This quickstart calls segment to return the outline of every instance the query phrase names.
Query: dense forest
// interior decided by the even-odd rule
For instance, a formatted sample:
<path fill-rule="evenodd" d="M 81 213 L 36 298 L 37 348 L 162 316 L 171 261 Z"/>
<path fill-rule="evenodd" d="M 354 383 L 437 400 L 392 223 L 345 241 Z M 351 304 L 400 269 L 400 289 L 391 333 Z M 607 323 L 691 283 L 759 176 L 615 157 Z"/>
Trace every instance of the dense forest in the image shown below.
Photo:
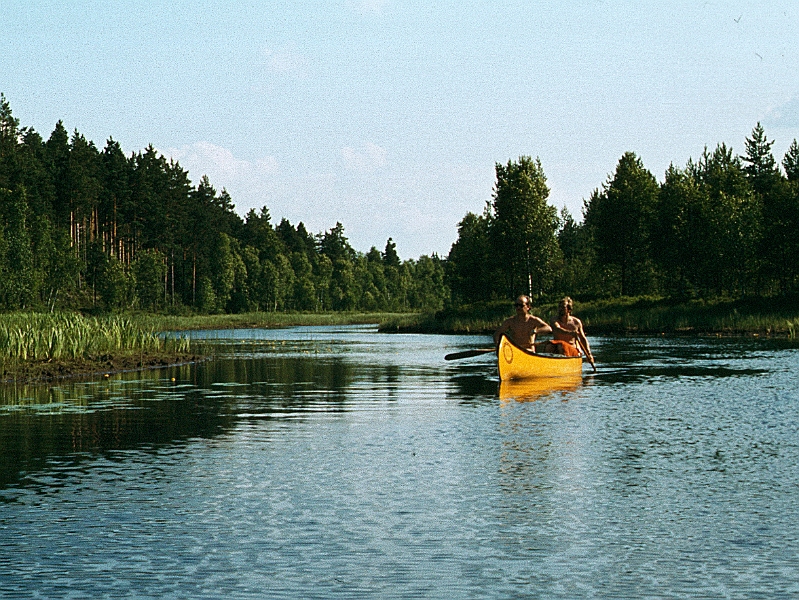
<path fill-rule="evenodd" d="M 795 139 L 781 162 L 781 171 L 762 126 L 758 123 L 745 143 L 745 154 L 739 157 L 723 143 L 711 151 L 706 148 L 697 162 L 691 159 L 683 169 L 671 165 L 660 184 L 633 152 L 624 153 L 608 180 L 584 202 L 581 222 L 546 203 L 549 192 L 541 162 L 524 156 L 505 165 L 497 164 L 494 195 L 482 214 L 468 213 L 458 224 L 458 238 L 447 259 L 447 280 L 454 305 L 507 297 L 527 291 L 537 299 L 551 299 L 562 293 L 589 299 L 650 295 L 678 300 L 785 296 L 799 292 L 799 147 Z"/>
<path fill-rule="evenodd" d="M 441 308 L 448 299 L 444 261 L 435 255 L 401 261 L 390 237 L 382 252 L 374 247 L 365 254 L 351 248 L 341 223 L 313 236 L 300 221 L 296 226 L 284 219 L 274 226 L 266 207 L 240 218 L 227 191 L 217 192 L 205 176 L 194 186 L 179 164 L 158 154 L 152 146 L 127 156 L 113 138 L 100 150 L 77 131 L 70 136 L 60 121 L 46 141 L 31 127 L 20 128 L 4 95 L 0 99 L 0 310 L 64 308 L 110 310 L 134 309 L 202 312 L 372 310 L 389 311 L 430 310 Z"/>
<path fill-rule="evenodd" d="M 117 141 L 109 139 L 102 151 L 76 131 L 70 136 L 60 121 L 46 141 L 32 127 L 21 128 L 4 96 L 0 99 L 0 310 L 56 308 L 214 313 L 256 311 L 426 311 L 481 301 L 507 299 L 525 291 L 541 302 L 565 293 L 585 299 L 648 295 L 677 299 L 785 295 L 799 293 L 799 147 L 795 139 L 779 165 L 760 123 L 754 128 L 740 157 L 723 143 L 682 168 L 670 166 L 660 184 L 632 151 L 624 154 L 605 183 L 585 200 L 580 221 L 548 203 L 549 190 L 541 161 L 526 156 L 496 166 L 495 189 L 482 214 L 469 213 L 458 223 L 458 237 L 445 260 L 435 255 L 401 261 L 391 237 L 383 250 L 355 251 L 347 241 L 342 223 L 316 235 L 283 219 L 275 226 L 266 207 L 240 218 L 227 191 L 217 191 L 205 176 L 194 186 L 179 164 L 158 154 L 152 146 L 126 156 Z"/>

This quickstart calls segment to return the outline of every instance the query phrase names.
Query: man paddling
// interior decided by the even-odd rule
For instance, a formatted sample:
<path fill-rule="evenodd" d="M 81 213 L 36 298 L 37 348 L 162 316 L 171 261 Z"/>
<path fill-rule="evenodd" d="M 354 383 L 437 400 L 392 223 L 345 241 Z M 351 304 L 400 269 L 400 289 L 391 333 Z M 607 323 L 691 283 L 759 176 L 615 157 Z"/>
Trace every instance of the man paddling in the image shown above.
<path fill-rule="evenodd" d="M 514 303 L 516 314 L 503 322 L 494 334 L 494 342 L 497 347 L 501 337 L 504 333 L 518 346 L 534 352 L 535 348 L 535 337 L 537 333 L 548 333 L 552 331 L 551 327 L 544 321 L 538 317 L 530 314 L 531 302 L 529 297 L 521 294 Z"/>
<path fill-rule="evenodd" d="M 553 333 L 553 339 L 537 344 L 538 348 L 545 353 L 560 354 L 568 356 L 580 356 L 580 348 L 582 349 L 591 365 L 596 370 L 594 359 L 587 339 L 585 335 L 582 322 L 577 318 L 571 315 L 573 308 L 573 300 L 567 296 L 558 303 L 558 317 L 552 322 L 551 329 Z"/>

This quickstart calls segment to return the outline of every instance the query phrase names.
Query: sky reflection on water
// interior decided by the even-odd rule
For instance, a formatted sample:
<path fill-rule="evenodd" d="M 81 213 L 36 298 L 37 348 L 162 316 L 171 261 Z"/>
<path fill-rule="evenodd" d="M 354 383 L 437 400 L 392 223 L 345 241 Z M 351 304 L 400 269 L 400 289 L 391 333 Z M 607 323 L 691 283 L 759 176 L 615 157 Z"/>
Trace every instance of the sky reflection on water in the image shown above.
<path fill-rule="evenodd" d="M 238 331 L 217 343 L 213 361 L 157 371 L 122 374 L 105 381 L 64 383 L 51 387 L 7 388 L 0 404 L 0 532 L 0 589 L 9 597 L 125 596 L 150 597 L 588 597 L 790 597 L 799 593 L 799 516 L 794 497 L 799 478 L 797 350 L 752 340 L 609 338 L 591 340 L 601 368 L 577 381 L 500 387 L 491 356 L 444 363 L 444 353 L 486 345 L 477 337 L 382 335 L 367 327 Z"/>

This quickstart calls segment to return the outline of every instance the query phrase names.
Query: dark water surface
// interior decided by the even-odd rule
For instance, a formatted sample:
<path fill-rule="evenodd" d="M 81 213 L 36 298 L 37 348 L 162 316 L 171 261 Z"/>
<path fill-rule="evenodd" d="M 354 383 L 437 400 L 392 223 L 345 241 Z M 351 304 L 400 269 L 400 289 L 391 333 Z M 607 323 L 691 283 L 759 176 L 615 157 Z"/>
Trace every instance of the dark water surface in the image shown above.
<path fill-rule="evenodd" d="M 799 595 L 799 349 L 764 340 L 637 338 L 592 338 L 600 369 L 576 381 L 499 387 L 491 355 L 446 363 L 444 353 L 487 345 L 484 337 L 381 335 L 370 327 L 307 328 L 210 332 L 197 335 L 214 338 L 215 358 L 202 364 L 114 376 L 104 381 L 0 389 L 0 597 L 274 598 L 291 597 L 790 598 Z"/>

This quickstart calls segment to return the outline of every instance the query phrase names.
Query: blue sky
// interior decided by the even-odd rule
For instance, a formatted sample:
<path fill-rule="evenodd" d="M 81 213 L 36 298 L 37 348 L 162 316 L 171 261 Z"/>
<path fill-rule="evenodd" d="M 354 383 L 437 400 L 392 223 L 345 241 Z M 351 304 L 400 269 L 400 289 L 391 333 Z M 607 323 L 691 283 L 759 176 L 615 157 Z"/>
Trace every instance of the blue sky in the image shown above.
<path fill-rule="evenodd" d="M 744 140 L 760 120 L 779 161 L 799 130 L 799 5 L 788 1 L 581 2 L 338 0 L 303 2 L 176 0 L 169 2 L 0 0 L 0 87 L 20 122 L 48 137 L 58 120 L 102 146 L 113 136 L 128 154 L 151 144 L 186 168 L 195 183 L 206 173 L 217 189 L 227 188 L 240 214 L 267 205 L 276 224 L 283 216 L 317 233 L 342 222 L 353 247 L 364 252 L 393 238 L 402 259 L 434 253 L 446 255 L 457 236 L 457 224 L 467 211 L 481 212 L 493 189 L 495 164 L 528 155 L 540 157 L 551 189 L 550 202 L 580 218 L 583 200 L 604 183 L 624 151 L 634 151 L 660 181 L 670 163 L 680 166 L 721 142 L 743 154 Z"/>

